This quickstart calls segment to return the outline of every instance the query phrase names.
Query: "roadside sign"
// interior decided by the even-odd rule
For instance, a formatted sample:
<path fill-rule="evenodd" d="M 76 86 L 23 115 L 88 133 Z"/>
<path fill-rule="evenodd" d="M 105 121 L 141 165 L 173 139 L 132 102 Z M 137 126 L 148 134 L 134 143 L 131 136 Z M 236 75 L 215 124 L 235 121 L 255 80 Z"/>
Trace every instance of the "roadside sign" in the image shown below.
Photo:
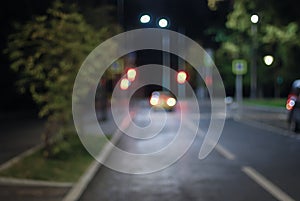
<path fill-rule="evenodd" d="M 247 64 L 246 60 L 240 59 L 235 59 L 237 60 L 233 60 L 232 63 L 232 72 L 236 75 L 243 75 L 247 73 Z"/>
<path fill-rule="evenodd" d="M 114 73 L 121 73 L 123 70 L 123 61 L 124 60 L 120 59 L 116 61 L 112 64 L 111 69 Z"/>
<path fill-rule="evenodd" d="M 109 72 L 111 76 L 115 76 L 117 74 L 121 74 L 123 72 L 124 68 L 124 63 L 123 59 L 118 59 L 120 60 L 115 61 L 108 70 L 108 72 Z"/>

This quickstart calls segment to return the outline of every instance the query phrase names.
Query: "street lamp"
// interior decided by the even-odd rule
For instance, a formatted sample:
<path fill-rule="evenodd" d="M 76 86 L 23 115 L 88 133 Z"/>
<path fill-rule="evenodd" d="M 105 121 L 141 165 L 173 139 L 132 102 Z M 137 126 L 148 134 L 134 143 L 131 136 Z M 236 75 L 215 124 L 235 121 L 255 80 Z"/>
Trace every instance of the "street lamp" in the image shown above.
<path fill-rule="evenodd" d="M 140 22 L 144 24 L 148 23 L 152 20 L 151 19 L 150 15 L 146 14 L 142 15 L 140 18 Z"/>
<path fill-rule="evenodd" d="M 164 28 L 165 28 L 169 26 L 169 22 L 166 18 L 162 18 L 160 19 L 159 19 L 158 23 L 159 27 Z"/>
<path fill-rule="evenodd" d="M 273 77 L 274 81 L 274 97 L 276 98 L 280 96 L 280 85 L 282 84 L 283 80 L 283 79 L 279 74 L 278 68 L 276 68 L 276 64 L 274 67 L 273 65 L 273 70 L 274 76 L 273 74 L 274 78 Z M 267 66 L 271 66 L 274 62 L 274 57 L 271 55 L 267 55 L 263 57 L 264 62 Z"/>
<path fill-rule="evenodd" d="M 163 66 L 170 66 L 170 56 L 169 52 L 170 44 L 170 39 L 168 34 L 166 32 L 162 37 L 162 47 L 163 53 L 162 58 Z M 162 86 L 165 88 L 170 88 L 170 70 L 167 68 L 163 68 L 162 81 Z M 170 20 L 167 20 L 169 19 L 165 17 L 161 17 L 156 21 L 158 26 L 161 28 L 168 28 L 170 25 Z M 145 14 L 140 17 L 140 22 L 144 24 L 147 24 L 151 22 L 151 18 L 150 15 L 146 14 Z"/>
<path fill-rule="evenodd" d="M 253 14 L 250 19 L 251 23 L 252 43 L 251 68 L 251 85 L 250 96 L 253 100 L 254 99 L 256 98 L 257 90 L 257 52 L 257 24 L 259 21 L 259 17 L 257 14 Z"/>
<path fill-rule="evenodd" d="M 162 57 L 163 61 L 163 66 L 169 67 L 170 65 L 170 56 L 169 52 L 170 44 L 170 39 L 168 33 L 164 33 L 162 37 L 162 41 L 163 55 Z M 163 87 L 168 88 L 170 88 L 170 69 L 168 68 L 163 68 L 162 83 Z M 169 20 L 166 18 L 160 18 L 158 21 L 158 26 L 161 28 L 165 28 L 169 27 Z"/>
<path fill-rule="evenodd" d="M 257 24 L 259 20 L 259 16 L 255 14 L 253 14 L 250 19 L 252 23 L 256 24 L 256 22 Z"/>
<path fill-rule="evenodd" d="M 264 59 L 264 63 L 268 66 L 272 65 L 272 64 L 274 61 L 274 57 L 271 55 L 266 55 L 265 57 L 264 55 L 263 61 Z"/>

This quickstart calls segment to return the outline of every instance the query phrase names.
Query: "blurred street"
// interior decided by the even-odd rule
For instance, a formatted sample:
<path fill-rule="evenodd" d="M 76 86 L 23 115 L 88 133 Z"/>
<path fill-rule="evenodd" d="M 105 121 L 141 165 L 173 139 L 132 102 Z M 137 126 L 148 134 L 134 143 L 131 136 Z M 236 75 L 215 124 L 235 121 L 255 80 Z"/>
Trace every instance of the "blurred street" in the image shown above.
<path fill-rule="evenodd" d="M 258 114 L 255 125 L 254 119 L 242 118 L 235 109 L 231 110 L 226 122 L 222 136 L 214 150 L 205 160 L 198 160 L 199 151 L 203 141 L 203 134 L 208 128 L 210 120 L 210 110 L 207 102 L 200 102 L 200 114 L 201 120 L 199 125 L 200 129 L 194 143 L 185 155 L 177 162 L 164 170 L 154 173 L 143 175 L 134 175 L 119 173 L 102 166 L 81 197 L 80 201 L 107 200 L 208 200 L 254 201 L 285 200 L 300 200 L 299 186 L 300 182 L 299 163 L 300 151 L 300 139 L 293 134 L 275 125 L 269 127 L 260 120 Z M 175 135 L 178 125 L 177 111 L 166 113 L 167 117 L 166 125 L 158 135 L 152 140 L 135 140 L 123 134 L 118 146 L 122 149 L 136 153 L 143 153 L 152 152 L 166 145 Z M 136 124 L 146 126 L 149 122 L 147 115 L 148 106 L 142 102 L 134 120 Z M 135 169 L 147 168 L 147 165 L 136 160 L 122 162 Z M 193 110 L 193 105 L 186 104 L 185 112 L 191 122 L 195 125 Z M 161 110 L 151 114 L 159 119 L 162 114 Z M 248 108 L 247 114 L 254 114 L 256 110 Z M 273 116 L 280 117 L 279 113 Z M 281 130 L 286 135 L 281 135 Z M 260 111 L 261 118 L 263 110 Z M 135 136 L 143 134 L 136 133 Z"/>
<path fill-rule="evenodd" d="M 92 0 L 82 1 L 74 0 L 62 1 L 14 0 L 5 2 L 1 7 L 0 56 L 1 65 L 0 82 L 0 200 L 27 201 L 117 201 L 121 200 L 198 201 L 293 201 L 300 200 L 300 70 L 298 62 L 300 55 L 300 14 L 296 1 L 226 0 L 188 1 Z"/>

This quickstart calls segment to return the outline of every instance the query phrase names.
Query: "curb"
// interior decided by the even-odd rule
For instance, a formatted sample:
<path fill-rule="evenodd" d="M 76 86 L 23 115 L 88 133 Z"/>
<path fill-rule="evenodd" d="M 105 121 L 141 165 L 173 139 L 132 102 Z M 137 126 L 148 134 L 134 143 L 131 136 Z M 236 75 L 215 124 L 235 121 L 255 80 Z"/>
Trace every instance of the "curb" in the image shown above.
<path fill-rule="evenodd" d="M 27 156 L 28 156 L 37 151 L 37 150 L 42 148 L 42 144 L 38 144 L 40 145 L 37 145 L 16 156 L 12 158 L 0 165 L 0 171 L 1 171 L 10 167 L 21 160 L 22 159 Z"/>
<path fill-rule="evenodd" d="M 256 105 L 248 105 L 242 104 L 241 107 L 243 109 L 249 109 L 262 111 L 271 112 L 285 113 L 289 113 L 288 112 L 285 107 L 274 107 L 270 106 Z"/>
<path fill-rule="evenodd" d="M 295 139 L 300 140 L 300 136 L 296 133 L 287 129 L 285 129 L 279 126 L 271 125 L 267 123 L 257 120 L 247 119 L 242 117 L 242 115 L 238 115 L 234 114 L 236 115 L 232 115 L 232 119 L 237 122 L 238 122 L 264 130 L 273 132 L 279 135 L 289 137 Z M 249 106 L 241 105 L 240 109 L 246 109 L 256 111 L 270 112 L 274 113 L 278 113 L 286 115 L 288 114 L 288 111 L 284 108 L 273 107 L 267 106 Z"/>
<path fill-rule="evenodd" d="M 83 175 L 82 175 L 78 181 L 69 191 L 62 200 L 63 201 L 77 201 L 83 193 L 86 188 L 102 165 L 98 160 L 95 160 L 87 169 Z M 106 144 L 97 157 L 99 160 L 103 161 L 108 157 L 114 146 L 119 140 L 122 132 L 118 129 L 114 132 L 112 139 L 107 143 Z M 124 129 L 127 129 L 130 124 L 130 119 L 124 119 L 120 126 Z"/>
<path fill-rule="evenodd" d="M 14 186 L 19 185 L 33 186 L 46 187 L 70 187 L 74 184 L 73 183 L 65 182 L 58 182 L 46 181 L 38 180 L 20 179 L 12 178 L 0 177 L 0 184 L 2 184 Z"/>
<path fill-rule="evenodd" d="M 258 128 L 259 129 L 266 130 L 264 131 L 269 131 L 281 136 L 288 137 L 292 139 L 300 140 L 300 135 L 292 131 L 286 130 L 285 129 L 270 125 L 266 123 L 258 122 L 260 121 L 248 120 L 242 119 L 238 117 L 232 119 L 234 120 L 234 121 L 242 123 L 246 125 L 247 125 Z"/>

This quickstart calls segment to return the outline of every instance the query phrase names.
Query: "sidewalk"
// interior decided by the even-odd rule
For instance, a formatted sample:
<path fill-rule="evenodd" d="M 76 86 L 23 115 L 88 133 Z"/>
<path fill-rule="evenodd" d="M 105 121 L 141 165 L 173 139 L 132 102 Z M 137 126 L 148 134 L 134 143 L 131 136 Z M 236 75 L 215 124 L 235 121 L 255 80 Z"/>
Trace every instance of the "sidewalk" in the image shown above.
<path fill-rule="evenodd" d="M 0 200 L 13 201 L 60 201 L 64 199 L 64 198 L 69 192 L 76 183 L 72 184 L 73 183 L 51 182 L 39 181 L 8 178 L 6 179 L 0 177 Z M 100 122 L 101 127 L 105 133 L 111 134 L 115 131 L 116 127 L 112 118 L 112 114 L 108 113 L 108 117 L 106 121 Z"/>
<path fill-rule="evenodd" d="M 245 105 L 237 106 L 236 104 L 232 104 L 229 109 L 231 116 L 235 119 L 246 122 L 251 121 L 265 124 L 271 126 L 279 128 L 284 130 L 288 130 L 288 126 L 287 119 L 288 111 L 283 107 L 274 107 L 254 105 Z"/>

